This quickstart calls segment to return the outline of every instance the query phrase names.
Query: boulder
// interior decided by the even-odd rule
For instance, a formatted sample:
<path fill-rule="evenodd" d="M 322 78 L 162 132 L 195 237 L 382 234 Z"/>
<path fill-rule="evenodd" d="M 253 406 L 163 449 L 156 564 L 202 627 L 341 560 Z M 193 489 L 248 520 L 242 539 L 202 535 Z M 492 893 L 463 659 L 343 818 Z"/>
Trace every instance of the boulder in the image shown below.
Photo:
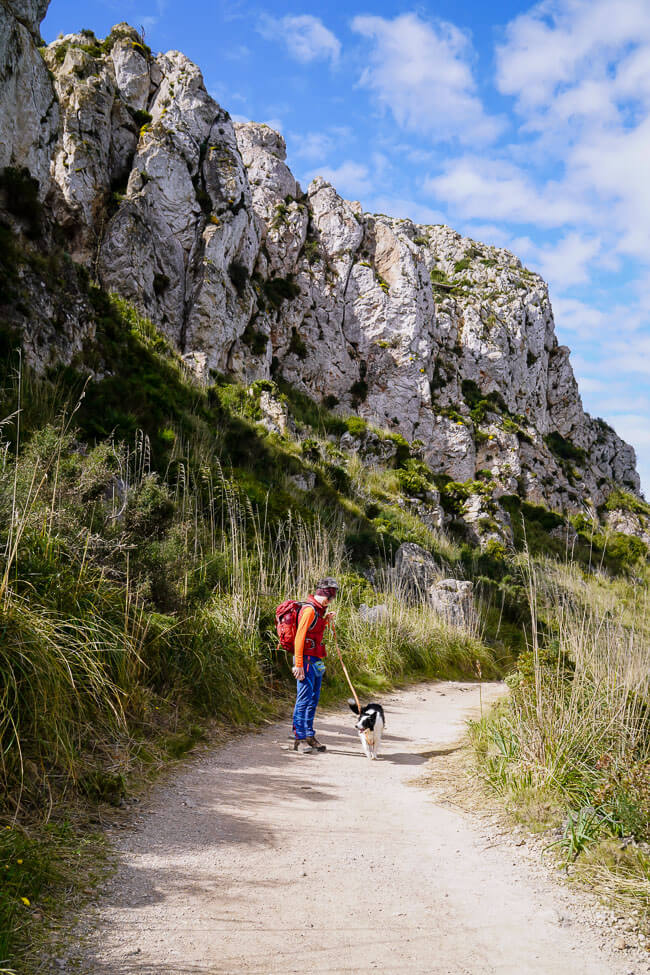
<path fill-rule="evenodd" d="M 469 623 L 474 612 L 473 593 L 473 583 L 469 581 L 463 581 L 451 578 L 440 581 L 431 586 L 428 593 L 429 601 L 435 610 L 449 623 L 456 626 L 460 626 Z"/>
<path fill-rule="evenodd" d="M 436 577 L 440 575 L 440 570 L 433 556 L 427 550 L 415 543 L 402 543 L 396 553 L 393 574 L 399 588 L 404 590 L 413 592 L 424 596 Z"/>
<path fill-rule="evenodd" d="M 372 624 L 382 622 L 388 618 L 388 608 L 386 604 L 380 604 L 370 607 L 364 603 L 359 606 L 358 612 L 361 619 L 365 622 Z"/>
<path fill-rule="evenodd" d="M 262 423 L 268 430 L 282 435 L 286 434 L 288 427 L 288 413 L 286 405 L 278 399 L 268 390 L 262 390 L 260 397 L 260 408 L 263 416 Z"/>

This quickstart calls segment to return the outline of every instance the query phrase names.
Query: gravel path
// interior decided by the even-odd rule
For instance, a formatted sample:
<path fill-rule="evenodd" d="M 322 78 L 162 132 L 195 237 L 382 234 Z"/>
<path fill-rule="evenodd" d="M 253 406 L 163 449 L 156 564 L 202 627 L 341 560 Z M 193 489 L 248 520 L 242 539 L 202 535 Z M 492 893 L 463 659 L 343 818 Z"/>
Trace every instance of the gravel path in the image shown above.
<path fill-rule="evenodd" d="M 601 928 L 591 925 L 578 897 L 550 879 L 510 843 L 495 844 L 485 824 L 410 784 L 428 763 L 443 762 L 463 733 L 464 722 L 478 708 L 478 685 L 435 682 L 399 692 L 384 699 L 388 724 L 380 762 L 363 758 L 350 713 L 340 709 L 322 714 L 317 727 L 329 750 L 326 754 L 300 755 L 287 750 L 286 725 L 276 725 L 200 755 L 143 802 L 129 829 L 118 833 L 119 867 L 95 912 L 79 932 L 84 948 L 67 954 L 66 970 L 94 975 L 276 975 L 373 971 L 430 975 L 640 975 L 650 969 L 639 952 L 615 951 Z M 503 686 L 484 684 L 483 702 L 503 694 Z"/>

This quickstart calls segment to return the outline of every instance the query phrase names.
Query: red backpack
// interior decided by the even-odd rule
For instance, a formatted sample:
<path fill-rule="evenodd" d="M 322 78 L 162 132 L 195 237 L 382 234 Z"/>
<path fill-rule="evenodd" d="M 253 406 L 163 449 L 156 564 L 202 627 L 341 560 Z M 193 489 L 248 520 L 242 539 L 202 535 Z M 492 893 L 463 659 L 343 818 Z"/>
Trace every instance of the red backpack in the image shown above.
<path fill-rule="evenodd" d="M 286 600 L 277 607 L 276 612 L 276 626 L 279 642 L 279 647 L 290 653 L 294 653 L 294 646 L 298 625 L 298 619 L 300 611 L 302 607 L 309 604 L 293 600 Z M 310 628 L 312 628 L 318 617 L 316 617 Z"/>

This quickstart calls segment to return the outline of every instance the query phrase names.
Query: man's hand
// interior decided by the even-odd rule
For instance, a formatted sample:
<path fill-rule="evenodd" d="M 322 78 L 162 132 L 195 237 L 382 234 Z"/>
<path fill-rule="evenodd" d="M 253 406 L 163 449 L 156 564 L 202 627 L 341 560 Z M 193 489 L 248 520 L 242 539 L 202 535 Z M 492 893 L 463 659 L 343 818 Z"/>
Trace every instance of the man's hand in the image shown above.
<path fill-rule="evenodd" d="M 293 666 L 292 670 L 293 676 L 299 681 L 304 681 L 305 677 L 304 667 Z"/>
<path fill-rule="evenodd" d="M 333 621 L 335 617 L 335 612 L 333 611 L 328 611 L 325 615 L 324 619 L 327 622 Z"/>

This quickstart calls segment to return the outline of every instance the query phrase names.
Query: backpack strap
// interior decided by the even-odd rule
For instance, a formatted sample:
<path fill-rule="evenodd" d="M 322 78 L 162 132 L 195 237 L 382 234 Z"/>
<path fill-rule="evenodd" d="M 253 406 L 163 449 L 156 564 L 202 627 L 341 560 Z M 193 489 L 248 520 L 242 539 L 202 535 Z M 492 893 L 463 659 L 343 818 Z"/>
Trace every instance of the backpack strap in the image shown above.
<path fill-rule="evenodd" d="M 308 601 L 301 603 L 301 607 L 298 613 L 297 620 L 298 621 L 303 608 L 309 606 L 315 610 L 314 618 L 308 628 L 307 632 L 310 632 L 314 627 L 318 621 L 324 614 L 324 608 L 319 606 L 314 602 Z"/>

